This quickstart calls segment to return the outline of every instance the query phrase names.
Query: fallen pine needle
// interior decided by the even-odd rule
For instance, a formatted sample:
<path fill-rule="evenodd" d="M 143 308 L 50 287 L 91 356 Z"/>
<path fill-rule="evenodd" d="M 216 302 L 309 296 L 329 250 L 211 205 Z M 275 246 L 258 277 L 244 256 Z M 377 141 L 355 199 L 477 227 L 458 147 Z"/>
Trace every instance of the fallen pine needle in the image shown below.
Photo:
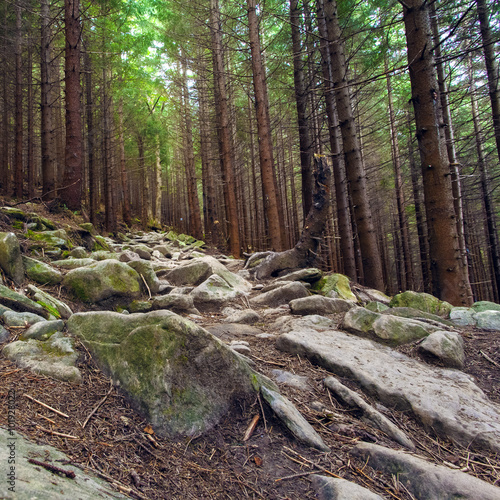
<path fill-rule="evenodd" d="M 44 428 L 38 425 L 36 425 L 36 428 L 40 430 L 49 434 L 53 435 L 70 439 L 78 440 L 79 438 L 76 436 L 61 433 L 47 429 Z"/>
<path fill-rule="evenodd" d="M 112 384 L 108 392 L 94 408 L 83 423 L 82 428 L 85 428 L 87 424 L 91 418 L 105 401 L 113 389 L 113 388 Z"/>
<path fill-rule="evenodd" d="M 27 394 L 23 395 L 32 401 L 48 409 L 61 416 L 65 418 L 69 418 L 69 415 L 66 414 L 38 400 Z"/>

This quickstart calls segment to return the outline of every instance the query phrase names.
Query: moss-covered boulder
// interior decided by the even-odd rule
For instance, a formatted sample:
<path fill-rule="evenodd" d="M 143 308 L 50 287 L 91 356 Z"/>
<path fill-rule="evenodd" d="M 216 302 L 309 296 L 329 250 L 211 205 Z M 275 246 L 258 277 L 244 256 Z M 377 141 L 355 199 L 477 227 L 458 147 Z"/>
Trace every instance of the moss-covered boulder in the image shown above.
<path fill-rule="evenodd" d="M 125 315 L 109 312 L 91 312 L 74 314 L 67 322 L 69 332 L 81 339 L 99 365 L 118 383 L 136 409 L 149 420 L 159 435 L 195 435 L 213 428 L 237 401 L 254 395 L 263 383 L 275 390 L 274 384 L 251 370 L 247 363 L 224 344 L 205 330 L 169 311 L 156 311 L 151 313 Z"/>
<path fill-rule="evenodd" d="M 446 318 L 448 318 L 451 310 L 453 307 L 450 303 L 443 301 L 429 294 L 410 291 L 406 291 L 394 296 L 390 303 L 390 307 L 409 307 L 433 314 Z"/>
<path fill-rule="evenodd" d="M 28 312 L 40 315 L 46 318 L 49 318 L 49 312 L 39 304 L 31 300 L 26 296 L 16 292 L 3 285 L 0 285 L 0 304 L 9 308 L 15 311 L 24 312 Z"/>
<path fill-rule="evenodd" d="M 36 232 L 32 231 L 28 231 L 27 235 L 29 239 L 42 244 L 47 247 L 55 247 L 68 249 L 72 246 L 69 239 L 68 235 L 64 229 L 57 229 L 59 230 Z"/>
<path fill-rule="evenodd" d="M 70 317 L 73 313 L 69 306 L 67 304 L 44 291 L 31 284 L 27 285 L 27 290 L 30 297 L 40 305 L 50 312 L 51 315 L 58 319 L 61 318 L 66 319 Z"/>
<path fill-rule="evenodd" d="M 131 300 L 140 297 L 140 285 L 141 279 L 138 273 L 125 263 L 113 260 L 105 260 L 83 268 L 74 269 L 68 272 L 63 281 L 63 285 L 75 295 L 75 297 L 84 302 L 95 303 L 113 297 L 123 297 Z"/>
<path fill-rule="evenodd" d="M 55 285 L 61 282 L 63 278 L 61 272 L 49 265 L 41 261 L 25 256 L 23 256 L 23 261 L 27 277 L 31 280 L 44 285 Z"/>
<path fill-rule="evenodd" d="M 128 262 L 127 261 L 127 265 L 136 271 L 141 277 L 141 281 L 144 280 L 142 283 L 144 287 L 148 289 L 147 291 L 145 288 L 144 292 L 149 292 L 155 294 L 159 292 L 160 286 L 160 282 L 154 270 L 150 261 L 142 259 Z"/>
<path fill-rule="evenodd" d="M 56 260 L 52 261 L 52 265 L 65 269 L 74 269 L 90 265 L 95 264 L 95 260 L 90 258 L 66 258 L 68 259 Z"/>
<path fill-rule="evenodd" d="M 334 274 L 330 274 L 325 276 L 315 283 L 313 290 L 317 291 L 323 295 L 338 297 L 345 300 L 350 300 L 357 303 L 357 299 L 351 290 L 349 278 L 347 276 L 336 273 Z"/>
<path fill-rule="evenodd" d="M 369 301 L 365 306 L 365 308 L 372 312 L 381 313 L 389 308 L 388 306 L 380 302 L 376 301 Z"/>
<path fill-rule="evenodd" d="M 24 280 L 24 268 L 19 243 L 17 237 L 12 233 L 0 232 L 0 267 L 5 273 L 9 277 L 17 284 L 21 284 Z"/>
<path fill-rule="evenodd" d="M 465 360 L 464 345 L 462 337 L 457 332 L 441 331 L 437 331 L 430 334 L 419 346 L 419 350 L 425 354 L 437 359 L 441 361 L 445 366 L 459 369 L 463 368 Z"/>
<path fill-rule="evenodd" d="M 76 365 L 78 355 L 74 348 L 73 340 L 65 336 L 62 333 L 58 332 L 52 335 L 48 340 L 44 341 L 30 339 L 26 341 L 16 341 L 5 346 L 2 352 L 9 359 L 16 362 L 20 367 L 28 368 L 35 373 L 45 375 L 59 380 L 76 383 L 81 382 L 81 374 Z"/>
<path fill-rule="evenodd" d="M 470 309 L 474 312 L 477 313 L 487 311 L 500 311 L 500 304 L 488 301 L 478 301 L 473 304 Z"/>

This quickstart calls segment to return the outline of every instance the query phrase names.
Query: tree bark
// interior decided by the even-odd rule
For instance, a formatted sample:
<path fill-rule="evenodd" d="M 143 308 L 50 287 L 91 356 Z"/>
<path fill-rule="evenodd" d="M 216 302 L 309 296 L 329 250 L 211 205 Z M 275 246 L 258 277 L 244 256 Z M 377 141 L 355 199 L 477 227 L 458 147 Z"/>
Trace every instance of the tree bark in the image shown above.
<path fill-rule="evenodd" d="M 16 23 L 15 46 L 15 151 L 14 174 L 14 195 L 19 199 L 23 199 L 23 103 L 22 86 L 23 78 L 22 55 L 22 9 L 19 4 L 15 6 L 16 12 Z"/>
<path fill-rule="evenodd" d="M 308 94 L 304 80 L 304 63 L 302 59 L 303 48 L 301 43 L 300 20 L 301 12 L 299 6 L 299 0 L 290 0 L 290 15 L 292 42 L 294 73 L 294 84 L 296 105 L 297 109 L 300 154 L 302 187 L 302 197 L 303 219 L 305 219 L 312 205 L 312 141 L 307 108 L 307 94 Z"/>
<path fill-rule="evenodd" d="M 215 103 L 218 125 L 217 127 L 225 204 L 228 227 L 230 253 L 236 258 L 240 257 L 241 253 L 239 232 L 237 216 L 237 207 L 234 180 L 234 167 L 232 157 L 228 102 L 226 88 L 226 80 L 224 69 L 222 38 L 220 23 L 220 13 L 218 0 L 211 0 L 210 7 L 210 23 L 212 42 L 213 68 L 214 72 Z"/>
<path fill-rule="evenodd" d="M 254 87 L 259 146 L 260 163 L 264 200 L 265 214 L 268 222 L 270 245 L 273 250 L 280 251 L 285 248 L 285 230 L 283 216 L 279 201 L 277 184 L 273 153 L 269 111 L 269 105 L 265 72 L 262 58 L 255 0 L 247 0 L 248 23 Z"/>
<path fill-rule="evenodd" d="M 299 240 L 293 248 L 280 252 L 261 252 L 251 255 L 246 264 L 247 268 L 252 261 L 264 256 L 262 254 L 268 254 L 264 260 L 251 271 L 257 279 L 265 279 L 276 275 L 281 271 L 314 266 L 318 258 L 318 251 L 327 224 L 331 195 L 330 191 L 331 177 L 331 168 L 327 159 L 322 156 L 314 155 L 314 172 L 315 188 L 313 198 L 313 204 L 307 217 Z"/>
<path fill-rule="evenodd" d="M 495 139 L 497 148 L 497 153 L 500 160 L 500 102 L 499 73 L 497 56 L 495 53 L 495 41 L 492 35 L 489 20 L 489 13 L 485 0 L 476 0 L 477 11 L 480 24 L 480 28 L 483 45 L 483 51 L 488 79 L 488 87 L 491 105 Z"/>
<path fill-rule="evenodd" d="M 82 165 L 82 133 L 80 97 L 81 93 L 80 76 L 80 38 L 81 28 L 80 23 L 79 0 L 65 0 L 65 34 L 66 38 L 65 57 L 66 136 L 65 153 L 65 164 L 63 185 L 60 190 L 61 201 L 71 210 L 79 210 L 81 205 Z"/>
<path fill-rule="evenodd" d="M 369 202 L 366 181 L 366 176 L 363 165 L 360 146 L 353 113 L 347 76 L 347 69 L 340 27 L 337 15 L 337 6 L 335 0 L 325 0 L 325 13 L 329 42 L 333 84 L 335 91 L 337 110 L 342 136 L 348 186 L 351 195 L 361 254 L 364 279 L 364 284 L 379 290 L 384 290 L 381 259 L 377 244 L 377 240 Z"/>
<path fill-rule="evenodd" d="M 122 199 L 122 214 L 123 220 L 127 226 L 131 227 L 131 218 L 130 201 L 128 181 L 128 174 L 126 166 L 125 149 L 124 124 L 123 102 L 123 98 L 120 98 L 118 108 L 119 143 L 120 145 L 120 167 L 121 177 Z"/>
<path fill-rule="evenodd" d="M 425 205 L 429 232 L 429 242 L 434 294 L 456 306 L 469 306 L 472 302 L 472 294 L 467 274 L 460 251 L 447 154 L 443 137 L 439 122 L 439 91 L 432 53 L 431 31 L 428 6 L 425 0 L 409 0 L 404 4 L 403 11 L 408 51 L 407 52 L 412 92 L 412 102 L 414 107 L 424 186 Z"/>

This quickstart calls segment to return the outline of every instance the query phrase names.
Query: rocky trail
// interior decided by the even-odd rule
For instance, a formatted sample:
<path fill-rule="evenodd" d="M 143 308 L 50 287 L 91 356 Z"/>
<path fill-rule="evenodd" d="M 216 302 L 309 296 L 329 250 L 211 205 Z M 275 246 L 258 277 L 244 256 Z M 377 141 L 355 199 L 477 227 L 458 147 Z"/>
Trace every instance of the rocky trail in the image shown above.
<path fill-rule="evenodd" d="M 346 277 L 313 269 L 290 270 L 269 280 L 254 279 L 259 260 L 235 261 L 208 249 L 204 243 L 173 232 L 133 232 L 104 238 L 66 212 L 51 216 L 43 206 L 0 207 L 0 339 L 3 349 L 0 358 L 0 461 L 3 473 L 0 483 L 0 498 L 145 498 L 386 499 L 500 499 L 500 305 L 480 301 L 470 308 L 458 308 L 423 293 L 406 292 L 391 298 L 348 281 Z"/>

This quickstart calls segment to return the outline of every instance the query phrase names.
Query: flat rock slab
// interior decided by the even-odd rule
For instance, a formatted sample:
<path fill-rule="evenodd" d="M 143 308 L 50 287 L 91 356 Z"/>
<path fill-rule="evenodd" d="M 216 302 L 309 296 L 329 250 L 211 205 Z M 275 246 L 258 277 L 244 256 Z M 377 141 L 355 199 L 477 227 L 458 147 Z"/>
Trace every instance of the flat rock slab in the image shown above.
<path fill-rule="evenodd" d="M 464 500 L 500 500 L 500 489 L 488 483 L 468 474 L 429 462 L 423 459 L 404 452 L 394 450 L 370 443 L 359 443 L 350 453 L 358 457 L 375 469 L 393 475 L 397 475 L 398 479 L 415 498 L 420 499 L 453 500 L 459 499 Z"/>
<path fill-rule="evenodd" d="M 324 367 L 335 374 L 355 380 L 368 393 L 378 398 L 382 404 L 404 410 L 411 409 L 425 427 L 466 447 L 470 446 L 500 452 L 500 405 L 490 401 L 474 383 L 471 377 L 459 371 L 429 366 L 372 341 L 338 331 L 318 332 L 311 330 L 289 332 L 280 336 L 277 340 L 277 347 L 284 351 L 308 357 L 312 361 Z"/>
<path fill-rule="evenodd" d="M 0 498 L 23 500 L 43 499 L 60 500 L 66 500 L 70 498 L 76 500 L 123 499 L 130 498 L 111 489 L 107 482 L 85 473 L 75 466 L 60 464 L 70 460 L 68 456 L 49 445 L 39 445 L 32 443 L 16 432 L 0 428 L 0 461 L 2 465 L 2 480 L 0 484 Z M 73 471 L 75 475 L 73 479 L 63 475 L 54 473 L 41 466 L 30 463 L 29 458 L 58 467 L 68 471 Z M 7 475 L 12 465 L 16 479 L 12 479 Z M 14 459 L 16 464 L 9 464 L 9 458 Z"/>

